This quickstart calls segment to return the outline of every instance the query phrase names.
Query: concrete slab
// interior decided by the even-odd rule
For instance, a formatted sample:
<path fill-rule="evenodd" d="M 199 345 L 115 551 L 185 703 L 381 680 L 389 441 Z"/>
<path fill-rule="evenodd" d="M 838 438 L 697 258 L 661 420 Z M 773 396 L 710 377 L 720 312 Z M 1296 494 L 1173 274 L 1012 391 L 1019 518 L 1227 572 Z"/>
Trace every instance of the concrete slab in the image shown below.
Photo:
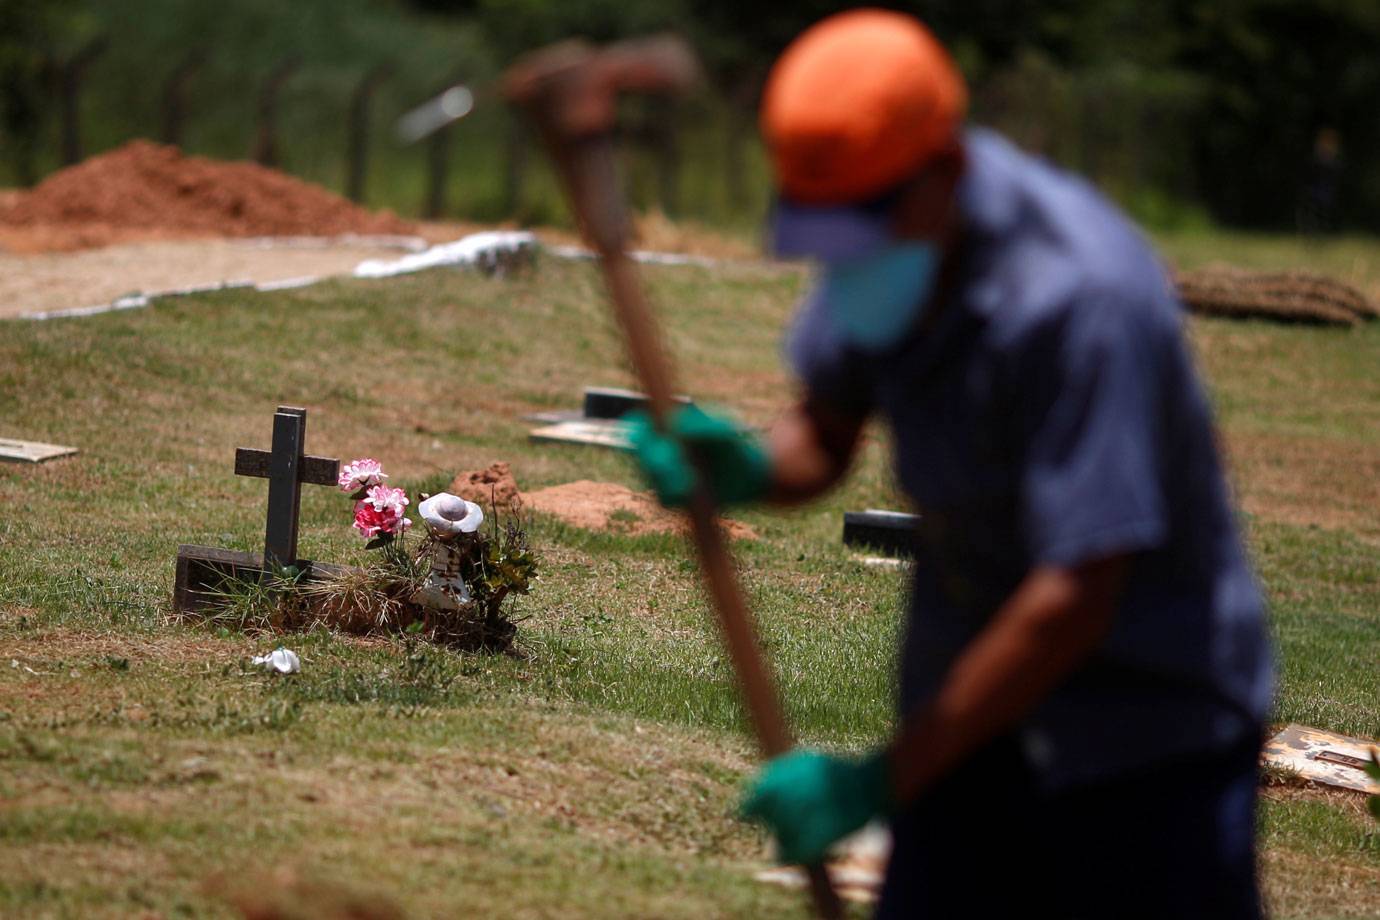
<path fill-rule="evenodd" d="M 78 453 L 77 448 L 45 443 L 0 438 L 0 461 L 9 462 L 37 464 L 53 459 Z"/>

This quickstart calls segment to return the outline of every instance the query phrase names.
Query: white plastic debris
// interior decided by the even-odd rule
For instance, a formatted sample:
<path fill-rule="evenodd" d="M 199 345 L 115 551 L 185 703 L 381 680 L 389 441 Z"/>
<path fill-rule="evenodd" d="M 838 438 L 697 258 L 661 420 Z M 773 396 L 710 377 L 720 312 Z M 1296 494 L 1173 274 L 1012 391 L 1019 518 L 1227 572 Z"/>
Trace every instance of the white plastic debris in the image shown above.
<path fill-rule="evenodd" d="M 323 276 L 315 275 L 305 275 L 270 281 L 260 282 L 255 285 L 255 290 L 259 292 L 273 292 L 298 289 L 316 284 L 323 280 Z"/>
<path fill-rule="evenodd" d="M 300 660 L 296 653 L 283 647 L 279 647 L 269 654 L 262 656 L 257 656 L 252 659 L 253 664 L 283 674 L 299 673 L 301 667 Z"/>
<path fill-rule="evenodd" d="M 727 260 L 682 253 L 664 252 L 645 250 L 633 250 L 627 254 L 635 262 L 655 265 L 713 267 L 723 265 Z M 552 244 L 544 246 L 544 251 L 558 258 L 579 261 L 596 259 L 598 254 L 585 247 L 565 244 Z"/>
<path fill-rule="evenodd" d="M 84 317 L 109 312 L 147 307 L 151 301 L 150 297 L 143 294 L 132 294 L 118 298 L 110 303 L 71 308 L 34 312 L 22 314 L 20 318 L 37 321 L 43 321 L 55 319 Z"/>
<path fill-rule="evenodd" d="M 353 273 L 356 278 L 385 278 L 445 266 L 465 266 L 496 267 L 537 246 L 536 235 L 525 231 L 486 231 L 468 235 L 453 242 L 436 245 L 423 252 L 408 255 L 392 260 L 366 260 L 356 266 Z"/>

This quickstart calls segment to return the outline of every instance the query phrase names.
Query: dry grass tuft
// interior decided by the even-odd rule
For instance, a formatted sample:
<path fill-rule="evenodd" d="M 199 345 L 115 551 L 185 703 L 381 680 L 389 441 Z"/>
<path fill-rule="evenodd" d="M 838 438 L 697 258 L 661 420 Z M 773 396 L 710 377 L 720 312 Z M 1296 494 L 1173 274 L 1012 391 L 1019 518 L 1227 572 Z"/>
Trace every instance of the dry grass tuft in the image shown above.
<path fill-rule="evenodd" d="M 1301 271 L 1256 272 L 1222 265 L 1215 265 L 1178 274 L 1176 281 L 1180 296 L 1190 311 L 1201 314 L 1234 318 L 1261 318 L 1287 322 L 1348 326 L 1376 318 L 1380 313 L 1374 303 L 1363 293 L 1347 284 L 1323 275 Z"/>

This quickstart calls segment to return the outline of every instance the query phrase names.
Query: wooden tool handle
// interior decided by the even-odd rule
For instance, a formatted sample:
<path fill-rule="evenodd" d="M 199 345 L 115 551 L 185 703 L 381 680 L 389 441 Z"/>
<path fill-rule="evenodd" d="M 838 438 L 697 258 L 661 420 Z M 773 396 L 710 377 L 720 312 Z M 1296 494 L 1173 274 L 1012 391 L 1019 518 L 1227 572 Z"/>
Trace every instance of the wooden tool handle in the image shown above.
<path fill-rule="evenodd" d="M 705 578 L 757 738 L 765 755 L 772 758 L 789 750 L 793 745 L 772 676 L 764 663 L 732 560 L 720 530 L 713 498 L 705 486 L 707 477 L 697 469 L 696 484 L 687 510 Z M 621 249 L 612 253 L 599 253 L 618 319 L 627 339 L 632 362 L 647 395 L 652 423 L 664 431 L 674 405 L 669 371 L 662 357 L 658 331 L 646 306 L 634 264 Z"/>
<path fill-rule="evenodd" d="M 658 330 L 647 304 L 635 266 L 626 254 L 629 224 L 617 175 L 611 136 L 607 130 L 587 131 L 588 124 L 611 128 L 611 105 L 589 105 L 591 95 L 618 85 L 618 80 L 601 80 L 587 48 L 565 45 L 508 77 L 508 94 L 528 107 L 542 130 L 584 236 L 596 249 L 618 322 L 624 331 L 633 368 L 647 396 L 652 423 L 664 432 L 673 407 L 673 389 Z M 768 758 L 785 753 L 793 744 L 771 675 L 764 663 L 730 555 L 724 543 L 707 480 L 694 457 L 698 475 L 688 510 L 705 580 L 718 613 L 720 626 L 761 749 Z M 842 906 L 822 863 L 805 867 L 815 912 L 826 920 L 842 918 Z M 627 49 L 612 73 L 643 72 L 629 62 Z M 569 125 L 573 113 L 595 113 L 579 124 Z M 656 61 L 648 59 L 648 73 L 656 77 Z"/>
<path fill-rule="evenodd" d="M 704 577 L 718 615 L 719 624 L 761 749 L 768 758 L 784 754 L 794 746 L 770 671 L 765 666 L 735 569 L 718 523 L 715 506 L 702 468 L 697 468 L 696 484 L 687 510 Z M 648 398 L 649 412 L 654 426 L 664 431 L 674 407 L 672 382 L 657 327 L 645 299 L 635 265 L 627 255 L 622 238 L 625 218 L 607 210 L 606 203 L 583 210 L 587 238 L 595 244 L 617 318 L 625 336 L 634 369 Z M 594 193 L 585 179 L 609 174 L 608 149 L 583 147 L 584 162 L 577 160 L 567 166 L 576 202 Z M 842 906 L 823 864 L 805 866 L 814 907 L 821 917 L 831 920 L 842 917 Z M 588 162 L 595 157 L 605 160 L 603 164 Z M 606 223 L 598 225 L 601 213 Z M 585 145 L 599 142 L 590 138 Z"/>

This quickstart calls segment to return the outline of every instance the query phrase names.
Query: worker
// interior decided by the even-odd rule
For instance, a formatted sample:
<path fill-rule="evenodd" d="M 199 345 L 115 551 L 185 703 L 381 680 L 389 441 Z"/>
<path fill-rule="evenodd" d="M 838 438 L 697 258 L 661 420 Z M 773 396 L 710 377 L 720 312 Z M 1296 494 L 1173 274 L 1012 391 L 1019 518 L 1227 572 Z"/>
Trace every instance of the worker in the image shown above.
<path fill-rule="evenodd" d="M 765 87 L 760 122 L 778 188 L 770 239 L 778 255 L 816 260 L 819 280 L 794 317 L 785 350 L 803 394 L 761 440 L 728 418 L 685 406 L 661 434 L 642 416 L 632 426 L 634 453 L 664 505 L 686 505 L 694 480 L 687 453 L 698 453 L 719 504 L 805 501 L 845 476 L 867 420 L 876 417 L 891 431 L 896 476 L 919 515 L 909 608 L 900 655 L 898 730 L 887 745 L 864 757 L 799 749 L 769 762 L 749 786 L 744 812 L 771 828 L 784 862 L 815 863 L 837 841 L 874 818 L 890 821 L 894 847 L 878 904 L 878 917 L 1245 918 L 1260 916 L 1253 855 L 1257 757 L 1274 678 L 1261 597 L 1235 524 L 1207 403 L 1185 342 L 1182 310 L 1164 270 L 1139 232 L 1088 183 L 1018 150 L 996 133 L 964 125 L 966 88 L 949 55 L 922 23 L 899 13 L 863 9 L 828 17 L 798 37 L 775 64 Z"/>

